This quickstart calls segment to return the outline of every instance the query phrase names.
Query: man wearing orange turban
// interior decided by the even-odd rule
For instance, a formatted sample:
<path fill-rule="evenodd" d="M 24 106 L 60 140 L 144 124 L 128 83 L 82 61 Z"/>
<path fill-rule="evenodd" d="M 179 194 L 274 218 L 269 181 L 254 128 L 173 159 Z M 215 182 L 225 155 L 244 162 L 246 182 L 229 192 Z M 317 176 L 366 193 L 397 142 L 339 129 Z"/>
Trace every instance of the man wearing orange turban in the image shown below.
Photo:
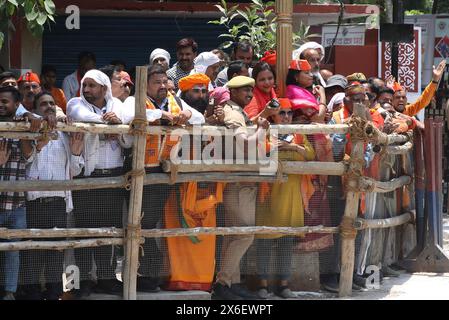
<path fill-rule="evenodd" d="M 178 86 L 181 91 L 181 97 L 185 102 L 198 111 L 203 115 L 206 110 L 207 105 L 208 107 L 209 97 L 209 93 L 208 88 L 210 81 L 209 77 L 201 73 L 200 73 L 190 75 L 179 80 Z"/>
<path fill-rule="evenodd" d="M 215 250 L 216 238 L 214 234 L 188 237 L 175 237 L 167 239 L 168 253 L 170 264 L 170 275 L 166 289 L 171 290 L 200 290 L 207 291 L 211 290 L 215 268 Z M 175 187 L 176 189 L 171 192 L 170 197 L 165 206 L 164 215 L 165 227 L 172 228 L 216 227 L 216 206 L 222 202 L 224 183 L 207 183 L 187 182 Z M 209 102 L 209 93 L 208 88 L 210 81 L 209 77 L 202 73 L 195 73 L 180 79 L 177 85 L 181 91 L 181 98 L 192 107 L 204 115 Z M 193 149 L 190 154 L 197 154 Z"/>

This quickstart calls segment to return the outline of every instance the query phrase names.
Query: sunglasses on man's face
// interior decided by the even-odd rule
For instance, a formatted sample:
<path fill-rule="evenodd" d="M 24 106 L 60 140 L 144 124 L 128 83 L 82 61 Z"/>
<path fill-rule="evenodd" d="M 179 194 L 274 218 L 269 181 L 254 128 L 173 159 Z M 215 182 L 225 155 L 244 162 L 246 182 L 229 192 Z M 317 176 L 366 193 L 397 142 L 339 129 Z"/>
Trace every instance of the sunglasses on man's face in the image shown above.
<path fill-rule="evenodd" d="M 289 116 L 289 117 L 293 115 L 293 111 L 280 111 L 279 114 L 281 116 L 285 116 L 285 115 Z"/>
<path fill-rule="evenodd" d="M 201 93 L 206 94 L 208 91 L 208 89 L 201 89 L 193 88 L 195 89 L 190 89 L 195 93 Z"/>

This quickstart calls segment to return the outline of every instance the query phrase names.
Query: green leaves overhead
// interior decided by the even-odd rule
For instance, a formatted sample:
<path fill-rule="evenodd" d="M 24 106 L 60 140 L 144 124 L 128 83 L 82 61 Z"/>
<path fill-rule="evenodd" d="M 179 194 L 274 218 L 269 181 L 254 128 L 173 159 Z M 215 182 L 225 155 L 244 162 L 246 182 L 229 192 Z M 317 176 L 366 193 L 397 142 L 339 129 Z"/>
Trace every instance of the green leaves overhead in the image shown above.
<path fill-rule="evenodd" d="M 55 22 L 54 18 L 56 10 L 53 0 L 0 0 L 0 25 L 7 26 L 10 31 L 15 32 L 14 28 L 9 27 L 13 24 L 10 23 L 12 17 L 16 15 L 25 18 L 28 30 L 35 36 L 40 36 L 43 32 L 45 23 L 49 23 L 49 21 Z M 4 34 L 0 31 L 0 50 L 4 42 Z"/>
<path fill-rule="evenodd" d="M 218 37 L 227 40 L 221 44 L 220 48 L 225 49 L 230 47 L 232 43 L 244 40 L 250 41 L 254 46 L 254 53 L 257 58 L 261 58 L 266 51 L 275 49 L 276 45 L 276 16 L 273 11 L 274 1 L 270 1 L 265 3 L 261 0 L 251 0 L 251 3 L 245 9 L 241 9 L 238 5 L 232 7 L 228 7 L 226 0 L 222 0 L 220 5 L 215 5 L 222 15 L 219 19 L 207 22 L 210 24 L 222 25 L 227 32 Z M 309 27 L 301 24 L 299 30 L 293 34 L 292 42 L 295 47 L 299 47 L 302 43 L 306 42 L 309 38 L 317 35 L 308 35 Z"/>

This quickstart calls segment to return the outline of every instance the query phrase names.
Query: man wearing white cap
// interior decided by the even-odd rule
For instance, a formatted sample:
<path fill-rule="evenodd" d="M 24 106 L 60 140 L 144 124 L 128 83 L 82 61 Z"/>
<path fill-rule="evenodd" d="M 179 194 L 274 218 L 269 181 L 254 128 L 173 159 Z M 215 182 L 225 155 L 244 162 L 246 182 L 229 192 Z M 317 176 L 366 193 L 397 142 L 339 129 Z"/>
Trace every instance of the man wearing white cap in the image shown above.
<path fill-rule="evenodd" d="M 200 73 L 206 74 L 209 77 L 210 81 L 208 88 L 210 91 L 214 89 L 213 83 L 214 84 L 217 77 L 219 68 L 222 61 L 220 59 L 217 55 L 211 52 L 203 52 L 197 56 L 194 61 L 194 68 L 191 72 L 191 74 Z"/>
<path fill-rule="evenodd" d="M 171 56 L 170 55 L 166 50 L 159 48 L 157 48 L 152 51 L 150 55 L 149 62 L 150 65 L 157 64 L 159 64 L 163 66 L 168 70 L 169 68 Z"/>
<path fill-rule="evenodd" d="M 320 64 L 324 59 L 324 49 L 321 45 L 316 42 L 307 42 L 298 49 L 294 50 L 292 54 L 294 59 L 303 59 L 307 60 L 312 67 L 312 74 L 315 76 L 313 77 L 319 81 L 316 84 L 320 85 L 324 87 L 326 83 L 320 73 Z"/>
<path fill-rule="evenodd" d="M 89 70 L 81 80 L 81 88 L 80 97 L 72 98 L 67 105 L 68 116 L 75 121 L 112 124 L 122 124 L 123 103 L 112 96 L 111 83 L 109 77 L 99 70 Z M 122 227 L 122 207 L 125 193 L 123 189 L 104 189 L 73 191 L 74 214 L 77 228 L 96 227 Z M 131 147 L 131 141 L 125 141 L 122 135 L 113 135 L 91 134 L 85 134 L 83 155 L 85 162 L 84 171 L 76 178 L 95 177 L 110 177 L 122 175 L 124 158 L 123 156 L 122 147 Z M 92 284 L 89 280 L 88 274 L 92 266 L 92 259 L 95 259 L 97 267 L 97 289 L 104 293 L 122 294 L 122 283 L 116 279 L 115 267 L 111 261 L 111 247 L 103 246 L 94 248 L 84 248 L 75 250 L 76 263 L 80 270 L 81 287 L 78 293 L 80 297 L 88 296 L 92 288 Z"/>

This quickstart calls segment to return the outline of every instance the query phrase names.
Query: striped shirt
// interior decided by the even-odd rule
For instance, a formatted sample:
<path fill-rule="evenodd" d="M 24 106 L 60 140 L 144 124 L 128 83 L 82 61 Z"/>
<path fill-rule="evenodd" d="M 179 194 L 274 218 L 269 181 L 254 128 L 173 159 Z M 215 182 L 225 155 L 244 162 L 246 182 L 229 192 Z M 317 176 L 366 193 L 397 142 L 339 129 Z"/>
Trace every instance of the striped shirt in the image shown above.
<path fill-rule="evenodd" d="M 173 80 L 175 88 L 175 92 L 179 91 L 178 90 L 178 83 L 181 78 L 185 77 L 190 75 L 191 70 L 187 71 L 185 71 L 180 68 L 178 63 L 176 63 L 173 67 L 169 69 L 166 73 L 169 78 Z"/>

